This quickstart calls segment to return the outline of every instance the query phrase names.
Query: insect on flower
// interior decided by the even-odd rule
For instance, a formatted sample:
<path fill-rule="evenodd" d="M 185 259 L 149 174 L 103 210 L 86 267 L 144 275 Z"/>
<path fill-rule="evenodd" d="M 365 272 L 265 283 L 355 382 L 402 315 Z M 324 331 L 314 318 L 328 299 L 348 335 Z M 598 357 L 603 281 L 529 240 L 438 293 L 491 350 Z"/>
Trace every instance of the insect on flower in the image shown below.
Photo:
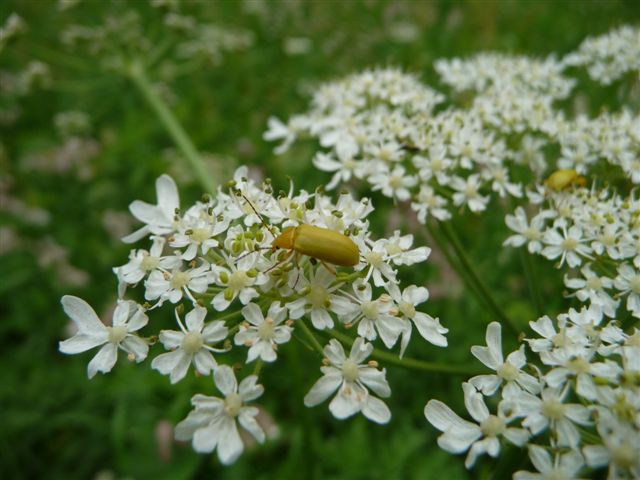
<path fill-rule="evenodd" d="M 586 178 L 580 175 L 574 169 L 560 169 L 551 174 L 545 182 L 546 186 L 553 190 L 558 191 L 562 190 L 570 186 L 576 185 L 581 187 L 586 186 L 587 182 Z"/>
<path fill-rule="evenodd" d="M 289 251 L 277 265 L 287 261 L 295 252 L 295 261 L 303 254 L 319 261 L 330 271 L 335 274 L 335 270 L 327 264 L 348 267 L 358 265 L 360 256 L 358 247 L 349 237 L 341 233 L 325 228 L 306 224 L 285 228 L 280 235 L 276 235 L 271 226 L 266 223 L 250 201 L 242 195 L 267 229 L 271 232 L 274 238 L 271 247 L 272 252 L 282 249 Z"/>

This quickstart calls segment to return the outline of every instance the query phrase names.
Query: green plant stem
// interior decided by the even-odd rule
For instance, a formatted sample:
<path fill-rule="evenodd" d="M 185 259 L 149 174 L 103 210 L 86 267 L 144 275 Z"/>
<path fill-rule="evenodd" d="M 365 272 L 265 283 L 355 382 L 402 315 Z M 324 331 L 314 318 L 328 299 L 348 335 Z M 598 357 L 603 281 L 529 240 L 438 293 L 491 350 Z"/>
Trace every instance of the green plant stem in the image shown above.
<path fill-rule="evenodd" d="M 480 303 L 485 305 L 485 307 L 489 308 L 489 306 L 486 302 L 486 300 L 478 290 L 473 282 L 469 277 L 468 272 L 465 270 L 451 253 L 447 242 L 443 240 L 439 232 L 428 223 L 427 222 L 426 227 L 434 241 L 436 242 L 451 268 L 456 271 L 461 280 L 462 280 L 478 299 Z"/>
<path fill-rule="evenodd" d="M 525 248 L 520 248 L 520 255 L 526 280 L 533 305 L 537 312 L 538 316 L 542 316 L 544 313 L 542 298 L 536 276 L 532 256 Z"/>
<path fill-rule="evenodd" d="M 481 371 L 466 367 L 428 362 L 410 358 L 400 358 L 391 353 L 374 348 L 370 357 L 395 365 L 409 369 L 433 373 L 455 374 L 456 375 L 471 376 L 481 373 Z M 354 343 L 354 339 L 334 329 L 328 329 L 327 333 L 339 340 L 351 346 Z"/>
<path fill-rule="evenodd" d="M 300 319 L 294 324 L 300 327 L 307 337 L 311 343 L 314 348 L 323 356 L 324 356 L 323 348 L 313 333 L 302 319 Z"/>
<path fill-rule="evenodd" d="M 242 316 L 242 314 L 241 310 L 237 310 L 213 319 L 213 320 L 218 321 L 222 321 L 226 322 L 232 319 Z"/>
<path fill-rule="evenodd" d="M 256 376 L 259 376 L 261 370 L 263 365 L 263 361 L 260 359 L 258 359 L 255 364 L 255 366 L 252 374 Z"/>
<path fill-rule="evenodd" d="M 499 319 L 501 324 L 509 329 L 517 335 L 519 333 L 519 329 L 500 307 L 488 289 L 475 270 L 464 249 L 454 229 L 450 226 L 448 222 L 439 222 L 440 229 L 453 248 L 463 268 L 468 274 L 468 278 L 474 283 L 477 290 L 484 299 L 495 316 Z"/>
<path fill-rule="evenodd" d="M 194 171 L 195 176 L 205 191 L 210 193 L 214 193 L 216 189 L 216 185 L 209 173 L 200 155 L 191 140 L 161 97 L 155 91 L 141 63 L 139 62 L 133 62 L 130 67 L 128 72 L 130 77 L 148 102 Z"/>

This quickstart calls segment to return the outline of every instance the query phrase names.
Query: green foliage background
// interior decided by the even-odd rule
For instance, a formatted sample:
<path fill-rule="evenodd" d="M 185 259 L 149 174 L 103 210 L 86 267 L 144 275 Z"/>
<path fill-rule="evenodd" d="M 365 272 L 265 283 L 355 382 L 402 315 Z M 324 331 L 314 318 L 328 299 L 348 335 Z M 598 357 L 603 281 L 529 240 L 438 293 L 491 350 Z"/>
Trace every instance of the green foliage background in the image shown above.
<path fill-rule="evenodd" d="M 301 400 L 319 374 L 318 355 L 293 341 L 281 350 L 283 359 L 263 370 L 266 393 L 261 399 L 279 427 L 280 437 L 259 448 L 251 448 L 234 466 L 222 469 L 215 456 L 196 455 L 188 445 L 172 444 L 170 458 L 159 456 L 155 433 L 158 421 L 178 422 L 189 409 L 189 398 L 196 392 L 214 394 L 211 379 L 190 377 L 173 388 L 159 373 L 121 361 L 110 375 L 86 379 L 86 365 L 92 353 L 67 358 L 56 351 L 67 321 L 58 302 L 63 293 L 86 298 L 100 314 L 114 300 L 116 280 L 110 268 L 125 262 L 129 250 L 108 232 L 101 218 L 106 210 L 125 211 L 133 199 L 154 199 L 154 178 L 167 170 L 179 178 L 183 206 L 199 198 L 200 188 L 181 158 L 164 153 L 173 146 L 169 136 L 130 81 L 100 68 L 94 57 L 64 50 L 58 37 L 71 23 L 100 24 L 106 15 L 133 9 L 139 13 L 147 36 L 156 43 L 165 37 L 160 11 L 145 1 L 116 2 L 88 1 L 61 12 L 54 1 L 10 0 L 0 4 L 0 23 L 13 11 L 25 19 L 30 30 L 0 52 L 1 68 L 16 72 L 33 58 L 50 64 L 53 74 L 52 86 L 16 100 L 23 114 L 14 125 L 3 126 L 1 175 L 12 177 L 11 195 L 50 212 L 53 221 L 45 228 L 36 228 L 0 210 L 0 222 L 16 229 L 25 238 L 51 237 L 68 250 L 70 263 L 90 273 L 90 283 L 74 290 L 60 283 L 50 269 L 39 268 L 30 245 L 0 256 L 0 459 L 0 478 L 120 478 L 192 478 L 253 479 L 335 478 L 362 479 L 499 478 L 525 460 L 519 452 L 503 456 L 499 462 L 481 461 L 474 472 L 465 472 L 461 460 L 442 452 L 436 445 L 437 434 L 421 413 L 428 398 L 438 398 L 462 412 L 461 378 L 390 369 L 392 423 L 382 427 L 358 417 L 338 422 L 325 407 L 306 409 Z M 263 14 L 250 13 L 246 2 L 183 2 L 182 11 L 212 22 L 253 31 L 254 45 L 242 51 L 226 53 L 220 65 L 195 69 L 173 80 L 169 85 L 175 97 L 172 108 L 201 151 L 213 153 L 209 164 L 217 182 L 223 183 L 240 163 L 258 167 L 282 189 L 291 175 L 297 188 L 313 189 L 329 177 L 315 171 L 310 163 L 314 145 L 301 144 L 278 158 L 262 137 L 269 115 L 285 118 L 305 110 L 315 84 L 372 66 L 395 65 L 415 73 L 439 89 L 431 62 L 440 57 L 464 56 L 488 50 L 536 55 L 563 54 L 576 48 L 586 36 L 601 34 L 621 24 L 640 22 L 640 8 L 635 0 L 508 2 L 324 1 L 262 2 Z M 537 316 L 528 298 L 518 252 L 500 248 L 506 234 L 502 205 L 493 204 L 485 216 L 466 214 L 455 222 L 472 259 L 503 307 L 523 326 Z M 444 285 L 439 263 L 432 261 L 404 273 L 405 279 L 441 292 L 426 305 L 449 329 L 450 348 L 441 350 L 415 340 L 406 355 L 427 360 L 474 365 L 468 347 L 483 342 L 484 329 L 491 316 L 466 292 L 456 293 L 455 282 Z M 101 152 L 92 162 L 94 177 L 87 182 L 70 173 L 43 173 L 23 168 L 25 157 L 61 143 L 51 122 L 56 112 L 79 109 L 91 115 L 93 135 L 101 141 Z M 537 257 L 533 259 L 543 287 L 548 315 L 566 309 L 559 272 Z M 381 235 L 392 231 L 399 217 L 387 200 L 374 195 L 374 230 Z M 307 37 L 313 44 L 310 53 L 296 56 L 286 55 L 283 44 L 289 37 Z M 394 40 L 390 32 L 402 22 L 418 26 L 419 35 L 408 44 Z M 613 89 L 594 88 L 599 105 L 618 105 Z"/>

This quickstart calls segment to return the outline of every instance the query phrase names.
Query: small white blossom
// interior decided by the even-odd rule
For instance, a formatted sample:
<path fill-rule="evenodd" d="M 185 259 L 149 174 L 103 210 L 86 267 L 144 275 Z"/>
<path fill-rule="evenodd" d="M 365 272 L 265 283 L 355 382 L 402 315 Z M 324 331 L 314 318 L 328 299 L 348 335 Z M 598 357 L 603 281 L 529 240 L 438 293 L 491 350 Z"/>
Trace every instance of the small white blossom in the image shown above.
<path fill-rule="evenodd" d="M 244 345 L 249 347 L 247 359 L 247 363 L 251 362 L 258 358 L 266 362 L 271 362 L 275 361 L 277 357 L 276 352 L 278 345 L 288 342 L 291 337 L 292 328 L 288 325 L 282 324 L 287 318 L 287 309 L 281 306 L 279 302 L 274 302 L 270 305 L 266 318 L 263 314 L 260 308 L 255 303 L 250 303 L 242 309 L 242 314 L 248 323 L 241 325 L 239 330 L 234 339 L 235 345 Z"/>
<path fill-rule="evenodd" d="M 627 299 L 626 302 L 627 308 L 635 317 L 640 318 L 640 270 L 634 270 L 634 268 L 627 264 L 621 264 L 618 269 L 618 276 L 615 278 L 614 283 L 615 288 L 619 290 L 622 295 L 627 295 Z"/>
<path fill-rule="evenodd" d="M 480 375 L 472 378 L 468 381 L 485 395 L 490 396 L 494 394 L 503 382 L 506 383 L 505 390 L 505 395 L 517 395 L 521 388 L 532 393 L 540 392 L 540 382 L 533 376 L 521 370 L 527 363 L 524 353 L 524 345 L 507 356 L 506 362 L 503 358 L 501 339 L 501 325 L 497 322 L 492 322 L 487 326 L 486 335 L 487 347 L 479 346 L 472 346 L 471 353 L 486 366 L 496 371 L 496 375 Z"/>
<path fill-rule="evenodd" d="M 376 339 L 379 334 L 384 344 L 389 348 L 395 344 L 403 330 L 404 326 L 402 321 L 392 314 L 393 302 L 390 296 L 385 294 L 374 300 L 372 296 L 372 289 L 370 285 L 359 282 L 354 285 L 355 297 L 352 297 L 353 302 L 341 302 L 334 307 L 341 321 L 349 325 L 358 324 L 357 329 L 358 335 L 370 341 Z"/>
<path fill-rule="evenodd" d="M 584 468 L 585 464 L 583 456 L 575 450 L 571 450 L 563 454 L 556 454 L 553 459 L 551 455 L 545 448 L 535 445 L 529 445 L 529 457 L 533 465 L 539 473 L 534 473 L 526 471 L 518 471 L 514 473 L 513 480 L 549 480 L 558 479 L 569 480 L 578 479 L 577 475 Z"/>
<path fill-rule="evenodd" d="M 150 233 L 157 235 L 162 235 L 173 232 L 176 226 L 174 220 L 176 212 L 179 208 L 179 198 L 176 184 L 170 176 L 166 175 L 161 175 L 156 181 L 157 205 L 152 205 L 139 199 L 130 204 L 129 208 L 134 217 L 146 224 L 143 227 L 121 239 L 126 243 L 132 243 L 144 237 Z"/>
<path fill-rule="evenodd" d="M 244 445 L 239 433 L 238 424 L 247 431 L 260 443 L 264 442 L 266 435 L 255 419 L 258 413 L 258 409 L 245 404 L 263 395 L 264 388 L 257 383 L 257 377 L 253 375 L 247 377 L 238 385 L 232 368 L 226 365 L 215 367 L 213 377 L 216 386 L 225 398 L 211 397 L 199 394 L 192 398 L 193 409 L 185 419 L 176 425 L 175 434 L 176 439 L 182 441 L 192 440 L 194 450 L 200 453 L 209 453 L 216 449 L 218 457 L 223 464 L 228 465 L 234 462 L 240 455 L 244 449 Z"/>
<path fill-rule="evenodd" d="M 101 346 L 100 350 L 89 363 L 87 370 L 89 378 L 93 378 L 97 372 L 109 373 L 117 361 L 118 349 L 123 349 L 135 362 L 141 362 L 146 358 L 149 347 L 147 343 L 134 334 L 148 323 L 148 318 L 141 307 L 133 302 L 120 300 L 113 314 L 112 326 L 107 326 L 102 323 L 91 306 L 81 299 L 77 297 L 65 295 L 61 302 L 65 312 L 77 326 L 78 332 L 71 338 L 59 343 L 59 349 L 62 353 L 71 354 L 77 354 Z"/>
<path fill-rule="evenodd" d="M 222 321 L 215 321 L 205 325 L 204 320 L 207 312 L 205 308 L 197 306 L 186 315 L 186 329 L 176 311 L 176 319 L 181 331 L 165 330 L 160 331 L 159 339 L 166 349 L 172 350 L 171 352 L 162 354 L 153 359 L 151 367 L 165 375 L 169 375 L 172 384 L 182 380 L 186 375 L 189 367 L 192 363 L 201 375 L 208 375 L 217 364 L 211 352 L 223 352 L 224 350 L 214 348 L 210 345 L 222 341 L 227 337 L 228 329 Z"/>
<path fill-rule="evenodd" d="M 582 257 L 590 258 L 591 248 L 585 242 L 582 229 L 575 225 L 566 230 L 564 227 L 561 235 L 555 228 L 547 229 L 543 237 L 543 241 L 546 245 L 541 254 L 549 259 L 556 259 L 560 256 L 559 267 L 566 261 L 570 268 L 576 267 L 582 264 Z"/>
<path fill-rule="evenodd" d="M 469 451 L 465 461 L 465 466 L 470 469 L 475 464 L 477 457 L 485 453 L 495 458 L 500 454 L 500 437 L 503 436 L 512 443 L 518 446 L 524 445 L 530 437 L 525 430 L 507 426 L 509 421 L 500 413 L 496 415 L 491 414 L 485 404 L 482 396 L 470 383 L 463 383 L 465 402 L 468 412 L 477 423 L 473 423 L 462 419 L 443 403 L 437 400 L 430 400 L 425 407 L 424 412 L 426 419 L 435 427 L 444 433 L 438 437 L 438 445 L 443 449 L 452 453 L 461 453 Z"/>
<path fill-rule="evenodd" d="M 305 397 L 304 402 L 308 408 L 317 405 L 325 400 L 338 389 L 337 394 L 329 404 L 330 411 L 337 419 L 343 419 L 360 412 L 374 422 L 384 424 L 390 420 L 391 414 L 385 403 L 369 393 L 368 388 L 379 396 L 384 398 L 389 396 L 391 392 L 385 377 L 385 370 L 380 371 L 372 364 L 361 364 L 372 352 L 374 346 L 357 337 L 347 358 L 341 344 L 333 338 L 324 349 L 324 353 L 330 365 L 321 367 L 323 375 L 312 387 Z"/>

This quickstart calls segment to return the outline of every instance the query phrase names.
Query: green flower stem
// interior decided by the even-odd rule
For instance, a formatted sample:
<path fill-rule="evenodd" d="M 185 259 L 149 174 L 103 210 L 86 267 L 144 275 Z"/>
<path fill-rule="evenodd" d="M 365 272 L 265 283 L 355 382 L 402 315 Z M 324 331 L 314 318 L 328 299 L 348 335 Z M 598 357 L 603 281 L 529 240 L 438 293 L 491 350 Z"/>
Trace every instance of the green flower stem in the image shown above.
<path fill-rule="evenodd" d="M 476 375 L 482 372 L 471 368 L 453 365 L 428 362 L 410 358 L 401 358 L 391 353 L 374 348 L 371 357 L 387 363 L 409 369 L 433 373 L 454 374 L 454 375 L 471 376 Z M 351 346 L 354 342 L 354 339 L 334 329 L 328 329 L 327 332 L 336 339 Z"/>
<path fill-rule="evenodd" d="M 473 282 L 469 277 L 468 272 L 462 267 L 458 261 L 450 251 L 449 245 L 442 237 L 439 231 L 435 229 L 427 222 L 426 226 L 431 236 L 435 241 L 444 255 L 449 265 L 456 271 L 458 275 L 476 297 L 480 303 L 485 305 L 485 307 L 489 308 L 489 306 L 486 302 L 486 300 L 478 290 Z"/>
<path fill-rule="evenodd" d="M 579 427 L 579 431 L 582 438 L 585 442 L 586 443 L 594 445 L 597 445 L 602 443 L 602 439 L 596 434 L 588 431 L 588 430 Z"/>
<path fill-rule="evenodd" d="M 468 274 L 468 278 L 474 283 L 477 290 L 482 296 L 493 313 L 499 320 L 502 325 L 510 329 L 512 333 L 519 334 L 519 329 L 500 307 L 488 289 L 475 270 L 464 249 L 454 229 L 450 226 L 448 222 L 439 221 L 440 229 L 453 248 L 463 268 Z"/>
<path fill-rule="evenodd" d="M 299 326 L 305 334 L 311 343 L 314 348 L 320 353 L 320 355 L 324 356 L 323 348 L 313 333 L 302 319 L 300 319 L 295 322 L 295 326 Z"/>
<path fill-rule="evenodd" d="M 141 63 L 139 62 L 133 62 L 130 67 L 128 73 L 133 82 L 141 92 L 173 139 L 175 143 L 187 160 L 194 171 L 194 175 L 198 180 L 205 191 L 211 193 L 216 192 L 216 185 L 206 167 L 201 157 L 190 139 L 171 111 L 163 100 L 155 91 Z"/>
<path fill-rule="evenodd" d="M 532 255 L 524 248 L 520 248 L 520 255 L 529 291 L 538 316 L 542 316 L 544 313 L 542 298 L 533 263 Z"/>
<path fill-rule="evenodd" d="M 241 310 L 237 310 L 222 316 L 212 319 L 216 321 L 220 320 L 225 322 L 225 323 L 230 320 L 234 319 L 241 316 L 242 314 Z"/>
<path fill-rule="evenodd" d="M 263 365 L 263 361 L 261 359 L 257 359 L 252 375 L 259 376 L 261 370 Z"/>
<path fill-rule="evenodd" d="M 617 264 L 609 259 L 603 256 L 597 256 L 591 263 L 592 267 L 596 270 L 600 269 L 600 274 L 608 277 L 613 279 L 617 276 L 616 269 Z"/>

